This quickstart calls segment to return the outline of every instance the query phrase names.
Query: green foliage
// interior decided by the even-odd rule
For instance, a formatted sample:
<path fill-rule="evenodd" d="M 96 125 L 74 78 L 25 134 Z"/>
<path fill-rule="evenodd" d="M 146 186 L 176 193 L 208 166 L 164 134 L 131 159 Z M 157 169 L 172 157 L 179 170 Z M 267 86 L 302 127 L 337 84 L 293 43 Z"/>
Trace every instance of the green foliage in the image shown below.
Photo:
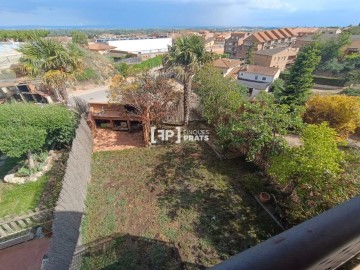
<path fill-rule="evenodd" d="M 345 89 L 341 92 L 339 93 L 342 94 L 349 96 L 359 96 L 360 98 L 360 88 L 353 88 L 349 87 Z"/>
<path fill-rule="evenodd" d="M 195 78 L 195 81 L 197 85 L 197 92 L 201 99 L 201 103 L 204 109 L 204 116 L 208 122 L 214 125 L 220 125 L 230 117 L 234 117 L 246 98 L 247 94 L 247 89 L 243 86 L 228 78 L 224 78 L 213 66 L 206 66 L 198 72 Z"/>
<path fill-rule="evenodd" d="M 275 80 L 270 87 L 270 92 L 273 92 L 275 99 L 275 100 L 279 100 L 281 97 L 281 93 L 284 91 L 285 87 L 285 83 L 283 79 L 279 78 Z"/>
<path fill-rule="evenodd" d="M 346 83 L 348 85 L 356 84 L 360 84 L 360 70 L 355 70 L 351 71 L 347 74 Z"/>
<path fill-rule="evenodd" d="M 278 95 L 278 102 L 290 105 L 304 105 L 307 99 L 311 93 L 311 89 L 313 85 L 313 80 L 312 73 L 316 68 L 320 60 L 320 56 L 319 43 L 315 41 L 308 45 L 303 48 L 298 55 L 295 64 L 291 67 L 289 76 L 286 79 L 286 86 L 284 90 Z"/>
<path fill-rule="evenodd" d="M 116 69 L 119 73 L 120 74 L 124 77 L 128 77 L 129 73 L 130 66 L 128 64 L 124 63 L 119 63 L 115 65 Z"/>
<path fill-rule="evenodd" d="M 340 87 L 344 86 L 346 82 L 344 78 L 329 77 L 313 76 L 313 79 L 314 83 L 321 85 L 339 86 Z"/>
<path fill-rule="evenodd" d="M 360 26 L 353 26 L 349 28 L 348 31 L 353 35 L 360 35 Z"/>
<path fill-rule="evenodd" d="M 146 60 L 138 64 L 136 64 L 132 66 L 131 67 L 135 70 L 147 71 L 153 68 L 158 67 L 162 65 L 163 58 L 164 57 L 160 55 Z"/>
<path fill-rule="evenodd" d="M 85 68 L 85 69 L 76 74 L 75 77 L 77 81 L 86 81 L 97 80 L 98 78 L 98 74 L 91 68 Z"/>
<path fill-rule="evenodd" d="M 259 96 L 257 102 L 246 102 L 236 116 L 229 119 L 228 123 L 217 127 L 218 134 L 221 141 L 235 146 L 246 147 L 248 161 L 254 161 L 257 159 L 262 159 L 266 168 L 268 158 L 278 153 L 284 147 L 284 141 L 281 135 L 287 134 L 290 128 L 295 129 L 301 128 L 302 122 L 299 111 L 294 107 L 291 111 L 289 105 L 278 104 L 274 102 L 274 96 L 264 93 Z"/>
<path fill-rule="evenodd" d="M 166 54 L 163 60 L 163 65 L 166 69 L 175 71 L 179 75 L 181 76 L 183 81 L 184 87 L 184 124 L 187 125 L 189 120 L 190 108 L 190 92 L 191 94 L 193 76 L 195 75 L 197 70 L 207 63 L 211 62 L 213 59 L 213 54 L 206 51 L 203 37 L 192 35 L 190 36 L 185 36 L 178 38 L 174 40 L 172 46 L 169 46 L 168 54 Z"/>
<path fill-rule="evenodd" d="M 326 63 L 326 62 L 331 60 L 336 59 L 341 55 L 341 50 L 345 45 L 349 45 L 351 43 L 350 34 L 349 32 L 345 31 L 341 32 L 336 39 L 327 40 L 327 41 L 321 43 L 320 45 L 321 63 Z"/>
<path fill-rule="evenodd" d="M 59 146 L 66 145 L 71 141 L 75 133 L 76 120 L 73 113 L 65 107 L 54 105 L 48 105 L 40 106 L 32 104 L 16 103 L 12 104 L 3 104 L 0 108 L 0 150 L 10 156 L 18 157 L 30 151 L 38 150 L 45 145 L 49 146 L 55 144 Z"/>
<path fill-rule="evenodd" d="M 59 70 L 66 73 L 70 73 L 78 69 L 81 65 L 80 55 L 76 54 L 76 51 L 73 46 L 68 49 L 58 42 L 52 40 L 48 40 L 37 37 L 35 37 L 25 43 L 17 50 L 23 54 L 20 60 L 21 69 L 31 76 L 38 76 L 43 74 L 49 71 L 55 70 Z"/>
<path fill-rule="evenodd" d="M 12 40 L 20 42 L 22 42 L 30 40 L 35 36 L 40 37 L 44 37 L 48 36 L 49 32 L 50 31 L 44 30 L 0 30 L 0 41 L 5 41 Z"/>
<path fill-rule="evenodd" d="M 164 57 L 160 55 L 146 60 L 138 64 L 130 65 L 125 63 L 121 63 L 115 64 L 115 67 L 119 74 L 120 74 L 124 77 L 132 76 L 149 71 L 151 69 L 156 67 L 160 67 L 162 64 L 163 58 Z"/>
<path fill-rule="evenodd" d="M 88 44 L 88 39 L 87 35 L 83 32 L 79 31 L 73 31 L 71 34 L 72 38 L 72 42 L 81 46 L 89 45 Z"/>
<path fill-rule="evenodd" d="M 248 49 L 246 53 L 246 58 L 247 64 L 254 64 L 254 53 L 256 46 L 257 48 L 257 43 L 252 43 L 250 47 Z"/>
<path fill-rule="evenodd" d="M 0 218 L 4 217 L 8 215 L 15 215 L 32 210 L 38 207 L 45 187 L 48 180 L 48 176 L 44 175 L 34 182 L 30 182 L 25 184 L 19 185 L 12 185 L 0 183 L 0 193 L 1 201 L 0 214 Z"/>
<path fill-rule="evenodd" d="M 35 126 L 17 126 L 13 124 L 8 126 L 0 125 L 0 150 L 10 157 L 20 157 L 30 151 L 35 151 L 41 149 L 45 142 L 46 131 Z"/>
<path fill-rule="evenodd" d="M 298 200 L 292 207 L 290 214 L 290 219 L 298 222 L 318 214 L 328 209 L 333 198 L 338 196 L 342 192 L 338 187 L 338 178 L 342 170 L 341 165 L 344 160 L 344 153 L 338 149 L 336 138 L 337 132 L 328 126 L 325 122 L 319 125 L 308 125 L 304 130 L 302 134 L 302 139 L 303 145 L 297 148 L 286 148 L 283 153 L 272 157 L 270 161 L 270 165 L 268 172 L 278 183 L 287 187 L 295 185 L 295 194 Z"/>

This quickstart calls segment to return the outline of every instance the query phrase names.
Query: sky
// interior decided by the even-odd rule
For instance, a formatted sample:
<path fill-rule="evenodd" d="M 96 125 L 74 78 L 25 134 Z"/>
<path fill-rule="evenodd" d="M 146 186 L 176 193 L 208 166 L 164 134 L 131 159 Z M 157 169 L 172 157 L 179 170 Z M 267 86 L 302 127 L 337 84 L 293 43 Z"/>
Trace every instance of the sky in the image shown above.
<path fill-rule="evenodd" d="M 354 0 L 191 0 L 132 0 L 128 1 L 120 0 L 62 0 L 58 1 L 50 0 L 2 0 L 0 7 L 0 27 L 19 26 L 97 26 L 127 28 L 150 28 L 218 26 L 228 27 L 233 26 L 261 26 L 265 27 L 298 26 L 346 26 L 351 24 L 356 25 L 360 23 L 360 0 Z"/>

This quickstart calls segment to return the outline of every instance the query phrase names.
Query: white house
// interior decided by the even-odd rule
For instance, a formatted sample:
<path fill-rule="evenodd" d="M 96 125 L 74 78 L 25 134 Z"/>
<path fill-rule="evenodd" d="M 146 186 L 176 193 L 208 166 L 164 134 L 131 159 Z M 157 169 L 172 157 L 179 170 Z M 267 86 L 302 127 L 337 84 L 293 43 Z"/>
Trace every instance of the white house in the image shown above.
<path fill-rule="evenodd" d="M 172 44 L 172 38 L 140 38 L 136 39 L 113 40 L 108 41 L 108 46 L 114 46 L 116 51 L 126 52 L 138 55 L 154 55 L 166 53 L 168 50 L 168 46 Z"/>
<path fill-rule="evenodd" d="M 280 70 L 279 68 L 259 66 L 257 65 L 246 65 L 242 68 L 241 68 L 238 74 L 237 82 L 247 87 L 252 97 L 256 96 L 260 91 L 264 91 L 268 92 L 271 85 L 280 75 Z"/>

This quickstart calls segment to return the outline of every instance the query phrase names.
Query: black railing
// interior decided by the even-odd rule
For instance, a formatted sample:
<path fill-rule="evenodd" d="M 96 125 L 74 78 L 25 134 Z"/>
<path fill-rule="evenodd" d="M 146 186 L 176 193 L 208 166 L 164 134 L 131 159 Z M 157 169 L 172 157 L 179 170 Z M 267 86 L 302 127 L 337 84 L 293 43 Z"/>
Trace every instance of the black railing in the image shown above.
<path fill-rule="evenodd" d="M 271 270 L 275 270 L 289 269 L 293 270 L 314 269 L 324 270 L 329 269 L 335 269 L 352 258 L 360 252 L 360 196 L 351 200 L 305 222 L 300 224 L 253 247 L 232 257 L 229 259 L 211 268 L 213 270 L 247 270 L 252 269 Z"/>

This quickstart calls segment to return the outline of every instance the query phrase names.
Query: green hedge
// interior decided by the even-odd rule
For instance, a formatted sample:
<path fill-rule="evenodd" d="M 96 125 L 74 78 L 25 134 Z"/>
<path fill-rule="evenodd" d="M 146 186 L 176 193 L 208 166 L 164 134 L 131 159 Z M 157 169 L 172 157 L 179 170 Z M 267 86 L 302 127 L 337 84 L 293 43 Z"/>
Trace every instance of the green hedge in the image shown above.
<path fill-rule="evenodd" d="M 313 76 L 314 82 L 316 84 L 322 85 L 337 86 L 341 87 L 345 85 L 346 80 L 342 78 L 323 77 L 318 76 Z"/>

